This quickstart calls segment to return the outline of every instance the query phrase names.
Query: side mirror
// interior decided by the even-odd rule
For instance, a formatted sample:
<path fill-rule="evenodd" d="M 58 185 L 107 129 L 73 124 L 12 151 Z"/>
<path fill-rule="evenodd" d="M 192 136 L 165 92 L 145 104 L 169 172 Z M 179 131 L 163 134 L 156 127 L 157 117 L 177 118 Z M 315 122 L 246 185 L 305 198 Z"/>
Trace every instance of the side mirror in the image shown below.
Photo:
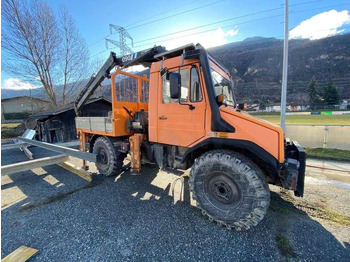
<path fill-rule="evenodd" d="M 170 95 L 171 99 L 179 99 L 180 95 L 181 85 L 181 77 L 180 73 L 178 73 L 172 72 L 174 73 L 170 73 L 169 79 L 170 83 Z"/>

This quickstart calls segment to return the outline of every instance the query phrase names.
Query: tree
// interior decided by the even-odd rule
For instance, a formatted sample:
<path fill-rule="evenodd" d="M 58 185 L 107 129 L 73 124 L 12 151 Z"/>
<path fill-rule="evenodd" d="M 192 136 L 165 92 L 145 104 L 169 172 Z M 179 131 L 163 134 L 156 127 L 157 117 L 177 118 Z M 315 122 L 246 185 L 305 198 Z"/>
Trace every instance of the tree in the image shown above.
<path fill-rule="evenodd" d="M 329 105 L 334 105 L 339 104 L 340 100 L 339 94 L 331 79 L 329 79 L 324 87 L 323 97 L 326 104 Z"/>
<path fill-rule="evenodd" d="M 65 105 L 67 102 L 67 98 L 76 88 L 79 82 L 85 74 L 88 62 L 88 51 L 85 42 L 81 37 L 72 17 L 66 8 L 62 7 L 58 15 L 55 14 L 46 1 L 40 0 L 27 1 L 23 0 L 2 0 L 2 46 L 4 55 L 3 62 L 3 66 L 5 70 L 16 75 L 23 80 L 42 85 L 53 106 Z"/>
<path fill-rule="evenodd" d="M 111 79 L 106 78 L 101 84 L 101 86 L 95 90 L 94 95 L 94 97 L 104 97 L 106 94 L 106 98 L 107 97 L 110 97 L 111 91 L 110 92 Z M 96 56 L 91 60 L 90 67 L 92 70 L 92 72 L 98 72 L 106 61 L 99 56 Z M 109 83 L 107 88 L 105 83 Z M 109 93 L 109 96 L 108 95 Z"/>
<path fill-rule="evenodd" d="M 317 90 L 318 84 L 316 78 L 313 76 L 308 86 L 308 90 L 309 102 L 311 106 L 316 106 L 324 104 L 323 98 L 319 93 Z"/>
<path fill-rule="evenodd" d="M 262 110 L 266 110 L 266 107 L 268 103 L 269 102 L 267 98 L 263 96 L 259 101 L 259 109 Z"/>

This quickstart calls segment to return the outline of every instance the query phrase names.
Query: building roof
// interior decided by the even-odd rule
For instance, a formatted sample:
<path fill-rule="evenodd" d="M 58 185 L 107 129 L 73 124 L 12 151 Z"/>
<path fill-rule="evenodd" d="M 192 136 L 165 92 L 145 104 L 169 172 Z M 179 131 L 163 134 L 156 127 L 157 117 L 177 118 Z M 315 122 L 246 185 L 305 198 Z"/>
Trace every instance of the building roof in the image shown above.
<path fill-rule="evenodd" d="M 26 96 L 20 96 L 16 97 L 13 97 L 9 98 L 1 99 L 1 102 L 12 101 L 13 101 L 24 98 L 25 99 L 30 99 L 31 101 L 31 99 L 35 100 L 39 102 L 50 103 L 49 101 L 34 97 Z"/>
<path fill-rule="evenodd" d="M 70 110 L 74 110 L 74 103 L 72 103 L 64 107 L 63 107 L 59 109 L 47 111 L 41 112 L 37 114 L 32 115 L 28 118 L 33 119 L 39 119 L 46 118 L 51 116 L 55 116 L 62 113 L 66 112 Z M 98 98 L 93 98 L 88 100 L 85 104 L 85 105 L 93 103 L 99 101 L 104 101 L 110 103 L 112 102 L 102 97 Z"/>

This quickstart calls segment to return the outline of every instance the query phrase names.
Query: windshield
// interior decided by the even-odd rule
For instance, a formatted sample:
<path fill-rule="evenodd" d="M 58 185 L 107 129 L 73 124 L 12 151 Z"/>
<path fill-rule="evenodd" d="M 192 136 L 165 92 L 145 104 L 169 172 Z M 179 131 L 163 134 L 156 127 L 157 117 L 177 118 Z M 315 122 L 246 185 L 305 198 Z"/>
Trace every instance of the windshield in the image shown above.
<path fill-rule="evenodd" d="M 215 91 L 215 95 L 216 97 L 221 94 L 225 96 L 226 104 L 232 106 L 234 106 L 233 92 L 230 80 L 227 79 L 211 68 L 210 70 L 213 82 L 214 89 Z"/>

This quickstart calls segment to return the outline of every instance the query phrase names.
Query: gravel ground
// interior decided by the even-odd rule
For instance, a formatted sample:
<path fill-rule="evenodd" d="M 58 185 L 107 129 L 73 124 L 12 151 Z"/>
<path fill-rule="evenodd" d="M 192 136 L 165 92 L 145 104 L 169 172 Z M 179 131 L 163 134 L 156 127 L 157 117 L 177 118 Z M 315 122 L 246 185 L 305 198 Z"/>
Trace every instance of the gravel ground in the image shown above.
<path fill-rule="evenodd" d="M 350 227 L 313 217 L 304 211 L 298 209 L 289 201 L 284 198 L 277 187 L 271 187 L 272 191 L 271 207 L 266 217 L 258 226 L 247 232 L 229 231 L 208 221 L 197 208 L 190 205 L 188 188 L 185 181 L 183 201 L 179 201 L 181 185 L 179 180 L 172 197 L 172 183 L 179 176 L 158 171 L 157 167 L 145 166 L 141 175 L 133 176 L 127 171 L 116 178 L 102 178 L 91 184 L 71 173 L 57 166 L 46 167 L 2 177 L 1 256 L 5 256 L 23 244 L 39 249 L 39 253 L 29 261 L 221 261 L 350 261 Z M 310 198 L 321 193 L 323 198 L 333 197 L 324 191 L 342 192 L 335 202 L 341 202 L 349 199 L 350 191 L 332 183 L 322 185 L 306 184 L 306 189 Z M 1 165 L 27 160 L 24 154 L 15 149 L 2 152 Z M 35 158 L 47 156 L 48 152 L 35 148 L 31 148 Z M 350 202 L 337 204 L 336 210 L 340 210 Z"/>

